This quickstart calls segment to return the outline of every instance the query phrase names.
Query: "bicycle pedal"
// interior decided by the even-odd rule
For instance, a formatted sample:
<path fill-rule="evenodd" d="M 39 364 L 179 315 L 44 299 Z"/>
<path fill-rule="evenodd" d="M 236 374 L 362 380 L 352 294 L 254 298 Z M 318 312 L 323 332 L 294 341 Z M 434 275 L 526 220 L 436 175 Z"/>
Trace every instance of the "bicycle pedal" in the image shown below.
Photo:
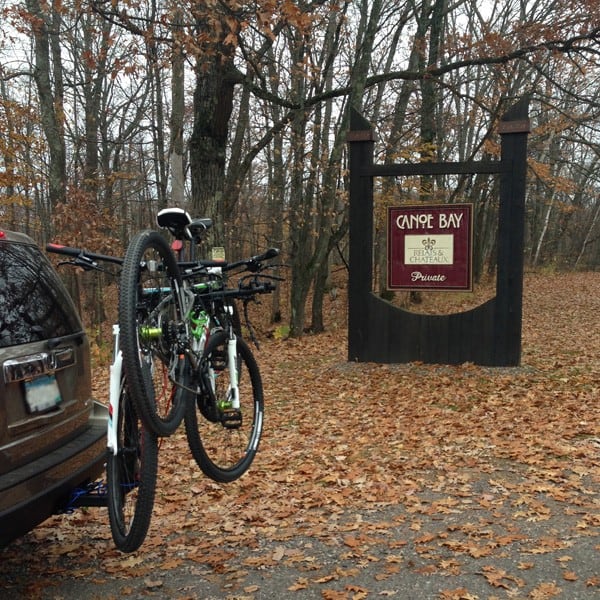
<path fill-rule="evenodd" d="M 242 412 L 238 409 L 227 409 L 222 411 L 221 416 L 221 422 L 224 427 L 228 429 L 236 429 L 242 426 Z"/>

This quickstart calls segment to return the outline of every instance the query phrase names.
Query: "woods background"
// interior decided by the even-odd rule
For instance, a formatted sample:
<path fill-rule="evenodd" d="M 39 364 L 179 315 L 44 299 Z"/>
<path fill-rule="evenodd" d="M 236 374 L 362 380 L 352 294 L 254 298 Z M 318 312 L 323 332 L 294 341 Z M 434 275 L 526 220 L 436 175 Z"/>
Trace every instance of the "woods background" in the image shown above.
<path fill-rule="evenodd" d="M 27 232 L 41 244 L 52 240 L 108 254 L 122 254 L 132 233 L 153 226 L 158 209 L 175 205 L 215 221 L 209 245 L 224 246 L 231 260 L 274 245 L 281 248 L 287 285 L 273 298 L 272 316 L 283 314 L 292 336 L 324 328 L 323 297 L 331 288 L 331 272 L 346 268 L 347 224 L 346 137 L 349 107 L 356 107 L 375 127 L 377 162 L 458 161 L 499 158 L 498 118 L 522 95 L 531 95 L 525 263 L 532 268 L 597 269 L 600 262 L 600 4 L 595 0 L 421 0 L 319 0 L 295 3 L 287 0 L 123 1 L 0 0 L 0 217 L 3 226 Z M 406 202 L 473 202 L 475 239 L 474 276 L 482 286 L 495 263 L 498 180 L 492 175 L 376 180 L 376 291 L 385 293 L 385 207 Z M 94 274 L 82 279 L 88 325 L 103 321 L 106 281 Z"/>

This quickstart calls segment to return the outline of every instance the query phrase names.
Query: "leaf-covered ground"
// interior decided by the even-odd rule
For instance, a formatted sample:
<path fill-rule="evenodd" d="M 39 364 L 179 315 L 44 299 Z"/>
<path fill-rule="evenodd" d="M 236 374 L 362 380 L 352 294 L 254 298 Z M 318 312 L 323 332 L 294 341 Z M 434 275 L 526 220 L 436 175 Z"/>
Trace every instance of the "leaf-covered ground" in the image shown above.
<path fill-rule="evenodd" d="M 510 369 L 463 366 L 354 364 L 346 361 L 343 296 L 328 305 L 330 332 L 297 340 L 263 341 L 259 357 L 267 400 L 266 425 L 260 451 L 250 471 L 240 481 L 224 486 L 209 481 L 193 463 L 181 431 L 162 446 L 157 502 L 149 536 L 139 552 L 125 556 L 113 548 L 105 509 L 94 508 L 55 518 L 0 552 L 0 597 L 61 598 L 304 598 L 353 599 L 381 597 L 455 599 L 534 598 L 600 598 L 600 273 L 528 275 L 525 282 L 522 366 Z M 105 386 L 98 373 L 99 391 Z"/>

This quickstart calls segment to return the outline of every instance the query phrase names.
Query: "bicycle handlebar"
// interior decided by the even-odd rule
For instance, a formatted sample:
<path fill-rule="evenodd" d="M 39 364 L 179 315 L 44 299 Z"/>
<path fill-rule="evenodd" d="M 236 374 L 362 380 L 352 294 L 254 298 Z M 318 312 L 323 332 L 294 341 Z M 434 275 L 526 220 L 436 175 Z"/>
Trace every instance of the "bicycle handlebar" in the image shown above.
<path fill-rule="evenodd" d="M 269 248 L 263 253 L 231 263 L 215 260 L 200 260 L 193 262 L 184 262 L 178 263 L 181 269 L 193 269 L 194 267 L 202 269 L 214 267 L 219 267 L 225 272 L 244 266 L 251 272 L 257 272 L 261 270 L 263 261 L 271 259 L 279 255 L 280 251 L 276 248 Z M 83 267 L 94 268 L 98 266 L 95 261 L 102 261 L 120 265 L 123 265 L 123 258 L 100 254 L 87 251 L 79 248 L 71 247 L 60 244 L 49 243 L 45 246 L 47 251 L 72 257 L 77 260 L 76 264 Z"/>
<path fill-rule="evenodd" d="M 237 261 L 233 263 L 227 263 L 222 266 L 223 270 L 228 271 L 243 266 L 252 272 L 255 272 L 259 270 L 263 261 L 271 259 L 279 255 L 280 254 L 280 250 L 276 248 L 269 248 L 264 253 L 250 257 L 250 258 Z"/>
<path fill-rule="evenodd" d="M 254 273 L 262 270 L 262 262 L 280 255 L 280 250 L 276 248 L 269 248 L 264 253 L 230 263 L 220 260 L 200 260 L 189 262 L 178 262 L 178 266 L 187 273 L 185 274 L 190 276 L 209 268 L 216 267 L 220 268 L 224 273 L 243 266 L 249 271 Z"/>
<path fill-rule="evenodd" d="M 118 257 L 89 252 L 85 250 L 54 243 L 48 243 L 46 246 L 46 251 L 66 255 L 81 261 L 80 266 L 89 265 L 90 269 L 98 265 L 94 261 L 110 262 L 114 264 L 123 265 L 123 259 Z"/>

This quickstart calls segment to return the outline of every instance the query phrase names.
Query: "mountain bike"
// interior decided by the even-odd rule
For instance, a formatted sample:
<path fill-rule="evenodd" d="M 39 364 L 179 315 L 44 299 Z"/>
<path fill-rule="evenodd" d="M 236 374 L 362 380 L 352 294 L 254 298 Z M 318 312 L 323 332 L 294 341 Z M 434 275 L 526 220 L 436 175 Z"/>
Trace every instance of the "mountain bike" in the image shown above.
<path fill-rule="evenodd" d="M 119 324 L 114 324 L 113 329 L 113 359 L 110 368 L 109 401 L 109 415 L 107 430 L 106 494 L 111 532 L 116 547 L 124 552 L 133 552 L 141 546 L 148 532 L 154 504 L 157 476 L 158 454 L 158 438 L 140 419 L 131 397 L 129 384 L 122 367 L 122 356 L 120 345 Z M 121 267 L 123 260 L 115 257 L 92 253 L 58 244 L 47 244 L 46 249 L 51 252 L 71 257 L 60 264 L 108 273 L 118 279 L 120 273 L 105 268 L 99 263 L 109 263 Z"/>
<path fill-rule="evenodd" d="M 257 295 L 270 292 L 275 288 L 258 272 L 242 278 L 234 288 L 206 289 L 196 292 L 195 314 L 208 316 L 205 332 L 192 338 L 192 348 L 201 358 L 198 368 L 194 369 L 188 385 L 194 389 L 195 402 L 189 403 L 184 418 L 186 434 L 191 452 L 203 472 L 212 479 L 221 482 L 229 482 L 238 478 L 248 469 L 256 454 L 262 432 L 264 413 L 263 387 L 258 365 L 248 343 L 241 334 L 241 327 L 238 319 L 234 319 L 234 299 L 243 303 L 244 320 L 249 337 L 257 344 L 248 316 L 248 303 L 255 300 Z M 253 263 L 257 269 L 263 269 L 262 261 L 255 258 Z"/>
<path fill-rule="evenodd" d="M 276 277 L 264 274 L 266 262 L 280 253 L 276 249 L 236 262 L 196 260 L 193 249 L 210 225 L 209 219 L 193 219 L 182 209 L 166 209 L 157 215 L 157 224 L 173 233 L 177 258 L 160 233 L 150 230 L 141 232 L 133 238 L 128 248 L 123 268 L 119 317 L 124 363 L 136 405 L 146 425 L 159 435 L 170 435 L 185 418 L 186 433 L 193 456 L 205 474 L 218 481 L 227 482 L 238 478 L 248 469 L 256 453 L 262 431 L 264 404 L 260 372 L 251 350 L 242 335 L 235 301 L 243 302 L 247 326 L 252 338 L 253 334 L 246 308 L 257 296 L 274 290 Z M 228 286 L 227 272 L 250 273 L 241 277 L 235 287 Z M 187 254 L 193 260 L 182 260 L 181 243 L 193 246 Z M 166 382 L 171 382 L 170 394 L 164 392 Z"/>

